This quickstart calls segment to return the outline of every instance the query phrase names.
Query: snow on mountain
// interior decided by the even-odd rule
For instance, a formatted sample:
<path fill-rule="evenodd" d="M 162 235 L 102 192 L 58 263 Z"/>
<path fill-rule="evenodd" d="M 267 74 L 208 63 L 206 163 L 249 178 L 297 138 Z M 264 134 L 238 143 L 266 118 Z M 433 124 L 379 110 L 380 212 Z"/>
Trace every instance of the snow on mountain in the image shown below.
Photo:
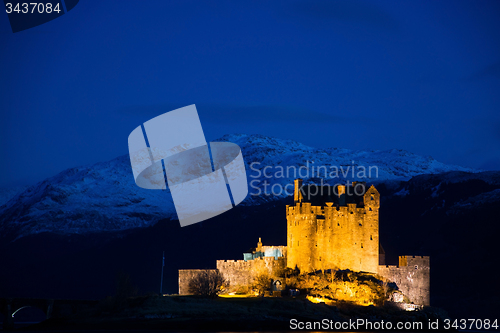
<path fill-rule="evenodd" d="M 166 218 L 175 219 L 176 215 L 173 203 L 168 191 L 156 190 L 146 190 L 136 186 L 132 173 L 128 154 L 107 162 L 94 164 L 90 166 L 68 169 L 29 188 L 0 207 L 0 235 L 17 238 L 31 234 L 46 232 L 78 234 L 94 232 L 116 231 L 148 226 Z"/>
<path fill-rule="evenodd" d="M 277 165 L 285 165 L 306 166 L 306 162 L 309 161 L 309 166 L 315 168 L 321 166 L 344 166 L 344 171 L 350 166 L 363 166 L 367 169 L 371 166 L 377 166 L 379 170 L 378 178 L 383 180 L 394 179 L 406 180 L 414 176 L 422 174 L 433 174 L 454 171 L 477 172 L 477 170 L 454 165 L 447 165 L 437 161 L 430 157 L 423 157 L 401 149 L 379 150 L 368 151 L 333 148 L 321 149 L 313 148 L 291 140 L 284 140 L 260 135 L 228 134 L 216 141 L 224 141 L 236 143 L 241 147 L 247 164 L 254 162 L 259 162 L 263 165 L 273 166 Z M 342 178 L 355 179 L 350 171 L 347 177 Z M 372 180 L 377 179 L 372 172 Z"/>
<path fill-rule="evenodd" d="M 163 219 L 176 219 L 175 210 L 169 190 L 146 190 L 135 186 L 128 154 L 109 161 L 88 166 L 69 169 L 28 188 L 17 195 L 8 194 L 10 201 L 0 203 L 0 235 L 14 239 L 28 235 L 46 232 L 69 234 L 83 234 L 95 232 L 111 232 L 149 226 Z M 217 141 L 226 141 L 236 143 L 241 147 L 246 166 L 249 185 L 249 194 L 242 205 L 255 205 L 287 196 L 291 191 L 294 178 L 300 177 L 310 182 L 320 182 L 322 177 L 331 184 L 348 180 L 362 180 L 372 183 L 393 180 L 406 180 L 418 174 L 433 174 L 451 171 L 475 172 L 474 170 L 457 166 L 446 165 L 428 157 L 424 157 L 401 150 L 367 151 L 331 148 L 327 149 L 316 149 L 291 140 L 286 140 L 257 135 L 232 134 L 224 136 Z M 282 190 L 289 184 L 287 192 Z"/>
<path fill-rule="evenodd" d="M 483 205 L 488 204 L 496 204 L 500 203 L 500 189 L 496 189 L 485 193 L 481 193 L 477 195 L 458 202 L 453 205 L 448 213 L 451 214 L 459 214 L 463 210 L 470 210 L 475 209 Z"/>
<path fill-rule="evenodd" d="M 226 141 L 236 143 L 241 147 L 247 167 L 247 175 L 249 182 L 249 195 L 260 193 L 258 197 L 247 200 L 242 204 L 252 204 L 256 202 L 271 200 L 276 196 L 283 197 L 291 194 L 291 185 L 284 190 L 288 184 L 293 184 L 293 180 L 299 177 L 304 179 L 306 183 L 311 182 L 328 184 L 332 185 L 349 181 L 363 181 L 376 184 L 382 182 L 401 180 L 406 180 L 421 174 L 435 174 L 453 171 L 478 172 L 475 170 L 453 165 L 447 165 L 428 157 L 424 157 L 402 150 L 376 150 L 368 151 L 333 148 L 323 149 L 313 148 L 291 140 L 284 140 L 258 135 L 233 134 L 224 136 L 217 141 Z"/>
<path fill-rule="evenodd" d="M 6 203 L 16 195 L 22 192 L 28 188 L 28 186 L 14 186 L 16 187 L 6 188 L 0 188 L 0 207 Z"/>
<path fill-rule="evenodd" d="M 500 203 L 500 171 L 487 171 L 475 173 L 456 171 L 445 172 L 447 173 L 435 174 L 424 174 L 413 177 L 409 181 L 399 182 L 399 187 L 393 189 L 391 193 L 383 198 L 390 202 L 394 197 L 399 203 L 404 198 L 411 200 L 421 209 L 426 206 L 426 209 L 419 214 L 434 214 L 441 212 L 447 215 L 461 215 L 469 211 L 482 212 L 490 206 L 498 206 Z"/>

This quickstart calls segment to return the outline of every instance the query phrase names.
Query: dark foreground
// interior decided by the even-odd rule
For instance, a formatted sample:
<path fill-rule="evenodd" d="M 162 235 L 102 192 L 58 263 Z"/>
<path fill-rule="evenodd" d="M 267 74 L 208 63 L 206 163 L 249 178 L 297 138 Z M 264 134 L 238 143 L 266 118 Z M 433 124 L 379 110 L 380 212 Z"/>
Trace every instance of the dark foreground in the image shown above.
<path fill-rule="evenodd" d="M 298 323 L 327 321 L 331 323 L 348 322 L 363 319 L 373 322 L 411 323 L 422 322 L 422 329 L 413 329 L 409 331 L 428 331 L 429 320 L 442 322 L 447 316 L 443 310 L 430 307 L 414 312 L 402 311 L 390 306 L 379 307 L 369 306 L 360 306 L 344 303 L 329 305 L 322 303 L 315 304 L 304 298 L 226 298 L 206 299 L 189 296 L 172 296 L 166 297 L 150 296 L 124 299 L 109 298 L 102 301 L 95 307 L 63 318 L 53 318 L 24 329 L 29 330 L 54 331 L 81 330 L 157 330 L 180 331 L 287 331 L 299 328 L 291 326 L 291 321 Z M 353 331 L 352 327 L 344 330 Z M 362 331 L 370 330 L 365 327 Z"/>

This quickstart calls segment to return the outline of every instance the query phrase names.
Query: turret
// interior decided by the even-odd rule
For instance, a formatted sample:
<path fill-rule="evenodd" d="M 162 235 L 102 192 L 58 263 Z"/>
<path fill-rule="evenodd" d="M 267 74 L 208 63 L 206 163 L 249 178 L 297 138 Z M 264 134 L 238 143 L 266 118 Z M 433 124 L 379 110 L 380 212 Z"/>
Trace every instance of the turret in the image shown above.
<path fill-rule="evenodd" d="M 365 207 L 370 211 L 375 210 L 373 211 L 378 211 L 378 210 L 380 206 L 380 194 L 373 185 L 371 187 L 367 189 L 363 199 Z"/>
<path fill-rule="evenodd" d="M 256 252 L 263 252 L 261 251 L 262 249 L 262 244 L 261 239 L 259 236 L 259 240 L 257 244 Z"/>

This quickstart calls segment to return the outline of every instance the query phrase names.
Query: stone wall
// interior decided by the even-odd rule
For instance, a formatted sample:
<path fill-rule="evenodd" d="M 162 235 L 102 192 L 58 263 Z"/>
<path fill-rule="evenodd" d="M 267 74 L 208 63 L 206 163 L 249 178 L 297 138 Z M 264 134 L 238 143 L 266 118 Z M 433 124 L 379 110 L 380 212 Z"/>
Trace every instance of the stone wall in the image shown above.
<path fill-rule="evenodd" d="M 217 260 L 217 268 L 229 282 L 229 290 L 233 290 L 239 286 L 245 286 L 249 287 L 253 284 L 255 277 L 261 274 L 266 274 L 275 279 L 280 272 L 280 271 L 286 267 L 286 260 L 283 256 L 275 260 L 275 257 L 265 257 L 261 258 L 257 258 L 253 260 L 243 261 L 245 260 Z"/>
<path fill-rule="evenodd" d="M 179 278 L 178 282 L 179 286 L 179 295 L 190 295 L 189 291 L 188 290 L 189 281 L 200 272 L 205 271 L 217 271 L 214 269 L 180 269 L 179 272 Z"/>
<path fill-rule="evenodd" d="M 392 266 L 388 265 L 384 266 L 379 266 L 379 270 L 378 274 L 387 280 L 396 283 L 399 289 L 412 303 L 420 305 L 430 305 L 430 260 L 428 256 L 400 256 L 399 259 L 400 266 Z"/>
<path fill-rule="evenodd" d="M 226 280 L 228 280 L 230 287 L 239 286 L 246 286 L 250 284 L 252 279 L 252 275 L 251 264 L 254 260 L 245 261 L 243 260 L 217 260 L 217 268 L 223 275 Z"/>

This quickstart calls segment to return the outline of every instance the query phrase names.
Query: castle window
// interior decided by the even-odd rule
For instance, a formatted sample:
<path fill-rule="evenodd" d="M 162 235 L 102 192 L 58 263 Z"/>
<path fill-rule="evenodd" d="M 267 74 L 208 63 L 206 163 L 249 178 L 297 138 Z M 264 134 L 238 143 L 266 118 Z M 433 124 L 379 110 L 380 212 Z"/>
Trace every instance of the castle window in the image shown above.
<path fill-rule="evenodd" d="M 370 235 L 370 240 L 374 240 L 372 238 L 372 235 Z"/>
<path fill-rule="evenodd" d="M 415 269 L 418 269 L 418 265 L 415 265 Z"/>
<path fill-rule="evenodd" d="M 372 211 L 372 209 L 373 208 L 369 207 L 369 211 Z"/>
<path fill-rule="evenodd" d="M 374 196 L 375 195 L 371 194 L 371 200 L 374 200 Z"/>
<path fill-rule="evenodd" d="M 359 222 L 359 226 L 362 226 L 361 222 L 360 224 Z"/>
<path fill-rule="evenodd" d="M 361 242 L 361 248 L 363 248 L 363 244 Z"/>

